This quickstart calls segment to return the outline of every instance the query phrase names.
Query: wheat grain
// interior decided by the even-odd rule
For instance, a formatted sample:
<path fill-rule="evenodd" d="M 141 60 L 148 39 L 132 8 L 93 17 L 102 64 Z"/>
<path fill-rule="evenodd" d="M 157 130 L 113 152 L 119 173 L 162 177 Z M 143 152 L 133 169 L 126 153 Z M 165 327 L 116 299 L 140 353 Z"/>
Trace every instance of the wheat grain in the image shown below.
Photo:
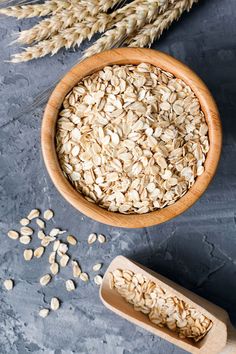
<path fill-rule="evenodd" d="M 13 6 L 9 7 L 0 9 L 0 14 L 3 14 L 9 16 L 15 17 L 19 19 L 26 18 L 36 17 L 40 17 L 45 16 L 50 14 L 54 14 L 60 11 L 61 9 L 66 8 L 70 6 L 70 2 L 61 0 L 49 0 L 42 4 L 27 5 L 23 5 Z"/>
<path fill-rule="evenodd" d="M 113 8 L 120 0 L 92 0 L 88 1 L 86 0 L 82 0 L 80 3 L 80 4 L 85 6 L 92 16 L 94 16 L 100 12 L 107 12 L 108 10 Z"/>
<path fill-rule="evenodd" d="M 150 47 L 154 40 L 159 38 L 164 30 L 168 28 L 172 23 L 174 21 L 178 20 L 184 11 L 189 11 L 194 3 L 198 2 L 198 0 L 182 0 L 176 3 L 165 12 L 163 14 L 159 15 L 157 19 L 153 22 L 144 26 L 138 33 L 137 35 L 125 42 L 131 47 L 144 47 L 148 46 Z"/>

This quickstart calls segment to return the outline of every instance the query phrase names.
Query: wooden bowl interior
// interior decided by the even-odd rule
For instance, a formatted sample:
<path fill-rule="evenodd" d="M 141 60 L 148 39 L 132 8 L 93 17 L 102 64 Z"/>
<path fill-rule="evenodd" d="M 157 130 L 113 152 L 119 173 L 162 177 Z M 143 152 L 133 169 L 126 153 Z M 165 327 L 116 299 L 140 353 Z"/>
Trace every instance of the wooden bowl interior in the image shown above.
<path fill-rule="evenodd" d="M 168 279 L 122 256 L 117 256 L 111 263 L 104 276 L 100 291 L 100 297 L 105 306 L 122 317 L 171 342 L 192 353 L 199 353 L 203 354 L 218 353 L 226 344 L 227 335 L 226 328 L 226 324 L 228 317 L 227 313 L 222 309 L 171 281 Z M 115 289 L 110 289 L 108 273 L 116 269 L 128 269 L 134 272 L 143 274 L 149 279 L 157 283 L 162 287 L 169 291 L 179 298 L 193 306 L 193 307 L 212 320 L 213 326 L 206 336 L 203 339 L 196 343 L 189 339 L 180 339 L 176 333 L 171 331 L 167 328 L 160 328 L 149 320 L 148 316 L 140 312 L 135 311 L 132 305 L 126 302 Z"/>
<path fill-rule="evenodd" d="M 68 201 L 76 208 L 88 216 L 100 222 L 115 226 L 132 228 L 139 227 L 146 227 L 164 222 L 178 215 L 187 209 L 204 193 L 215 173 L 220 156 L 222 140 L 221 126 L 218 111 L 214 101 L 208 89 L 198 76 L 186 66 L 168 55 L 160 52 L 149 49 L 129 48 L 120 48 L 98 54 L 78 64 L 68 72 L 56 87 L 51 96 L 46 107 L 43 119 L 41 137 L 42 151 L 46 167 L 55 186 L 64 197 Z M 140 215 L 136 214 L 125 215 L 118 213 L 110 212 L 86 200 L 81 194 L 76 191 L 63 174 L 58 161 L 55 149 L 55 132 L 57 117 L 63 101 L 68 92 L 84 77 L 90 75 L 108 65 L 138 64 L 142 62 L 150 63 L 172 73 L 177 77 L 181 79 L 192 88 L 199 100 L 209 128 L 210 149 L 205 162 L 205 170 L 203 174 L 197 178 L 195 183 L 183 197 L 173 204 L 169 206 L 159 210 Z"/>

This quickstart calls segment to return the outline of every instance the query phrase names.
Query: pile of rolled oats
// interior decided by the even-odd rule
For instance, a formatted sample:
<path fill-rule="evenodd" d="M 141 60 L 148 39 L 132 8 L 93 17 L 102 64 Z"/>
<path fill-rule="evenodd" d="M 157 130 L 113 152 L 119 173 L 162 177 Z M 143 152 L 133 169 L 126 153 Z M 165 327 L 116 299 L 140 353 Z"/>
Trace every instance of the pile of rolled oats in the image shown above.
<path fill-rule="evenodd" d="M 117 269 L 108 275 L 111 289 L 115 288 L 126 301 L 133 305 L 135 310 L 140 311 L 149 317 L 150 321 L 161 327 L 166 327 L 177 333 L 180 338 L 191 338 L 196 342 L 203 338 L 205 336 L 212 326 L 212 321 L 191 306 L 168 291 L 139 273 L 134 273 L 129 270 Z"/>
<path fill-rule="evenodd" d="M 206 154 L 209 150 L 208 127 L 198 99 L 190 88 L 181 80 L 155 66 L 143 63 L 138 65 L 109 66 L 83 79 L 66 97 L 58 118 L 56 136 L 56 148 L 61 167 L 65 175 L 77 190 L 84 195 L 86 199 L 108 210 L 123 213 L 146 213 L 172 204 L 186 193 L 194 183 L 197 177 L 203 173 Z"/>

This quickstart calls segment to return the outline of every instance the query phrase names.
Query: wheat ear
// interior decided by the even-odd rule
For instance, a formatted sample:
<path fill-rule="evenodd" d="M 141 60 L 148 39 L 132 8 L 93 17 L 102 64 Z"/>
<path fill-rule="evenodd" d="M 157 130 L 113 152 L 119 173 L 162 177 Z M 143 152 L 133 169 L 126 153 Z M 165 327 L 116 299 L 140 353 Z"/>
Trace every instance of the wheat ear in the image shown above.
<path fill-rule="evenodd" d="M 49 0 L 44 3 L 40 4 L 26 5 L 13 6 L 5 8 L 0 9 L 0 14 L 3 14 L 9 16 L 15 17 L 19 19 L 25 18 L 29 18 L 38 16 L 44 16 L 48 15 L 52 13 L 56 13 L 62 9 L 68 8 L 70 6 L 70 2 L 69 1 L 59 0 Z"/>
<path fill-rule="evenodd" d="M 51 53 L 53 55 L 57 53 L 59 49 L 63 47 L 68 48 L 80 45 L 84 39 L 91 39 L 94 34 L 98 32 L 102 33 L 103 32 L 117 22 L 123 20 L 124 16 L 135 14 L 140 12 L 144 8 L 148 8 L 147 4 L 151 4 L 149 3 L 153 0 L 142 0 L 140 6 L 136 6 L 141 0 L 137 0 L 127 5 L 123 8 L 115 11 L 110 15 L 104 13 L 100 13 L 95 17 L 91 16 L 86 18 L 83 22 L 77 23 L 71 27 L 65 29 L 47 40 L 42 41 L 31 47 L 25 48 L 24 52 L 15 54 L 12 57 L 11 61 L 15 63 L 32 60 L 33 59 L 39 58 Z M 150 7 L 158 7 L 153 5 Z"/>
<path fill-rule="evenodd" d="M 131 47 L 144 47 L 148 46 L 150 47 L 154 40 L 159 38 L 165 29 L 169 28 L 173 21 L 177 21 L 180 17 L 184 11 L 189 11 L 193 5 L 193 4 L 198 2 L 200 0 L 180 0 L 172 6 L 165 12 L 157 17 L 157 19 L 153 22 L 144 26 L 138 33 L 137 35 L 129 39 L 125 42 Z"/>
<path fill-rule="evenodd" d="M 110 16 L 102 12 L 95 20 L 93 17 L 87 18 L 87 22 L 78 23 L 73 26 L 69 28 L 66 28 L 63 32 L 58 34 L 47 40 L 42 41 L 31 47 L 25 48 L 24 52 L 15 54 L 12 57 L 11 62 L 15 63 L 27 61 L 38 58 L 40 58 L 48 54 L 55 55 L 61 48 L 65 47 L 67 49 L 76 45 L 80 45 L 84 39 L 90 39 L 94 33 L 100 32 L 104 31 L 108 21 L 110 20 Z"/>
<path fill-rule="evenodd" d="M 129 16 L 124 17 L 120 22 L 115 23 L 113 28 L 104 33 L 104 35 L 99 39 L 90 47 L 84 52 L 83 58 L 89 57 L 94 54 L 98 53 L 102 51 L 110 49 L 128 37 L 137 30 L 141 28 L 146 24 L 154 20 L 158 13 L 160 9 L 158 2 L 148 1 L 144 2 L 142 6 L 137 6 L 135 13 Z"/>
<path fill-rule="evenodd" d="M 20 32 L 16 42 L 27 44 L 30 44 L 34 42 L 39 42 L 49 38 L 69 27 L 73 26 L 76 23 L 80 22 L 85 19 L 89 16 L 97 16 L 101 12 L 106 12 L 108 9 L 113 7 L 119 0 L 107 0 L 91 1 L 91 3 L 87 1 L 82 1 L 76 4 L 72 4 L 68 9 L 63 10 L 47 19 L 43 20 L 38 24 L 31 28 L 31 29 Z M 91 7 L 92 2 L 95 5 L 92 9 Z"/>

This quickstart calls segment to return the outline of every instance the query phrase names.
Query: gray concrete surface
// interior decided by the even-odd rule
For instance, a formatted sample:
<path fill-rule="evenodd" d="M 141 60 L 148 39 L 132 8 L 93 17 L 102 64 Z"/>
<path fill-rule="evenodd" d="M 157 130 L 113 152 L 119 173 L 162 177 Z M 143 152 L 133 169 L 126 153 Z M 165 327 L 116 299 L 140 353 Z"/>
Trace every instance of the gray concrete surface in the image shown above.
<path fill-rule="evenodd" d="M 148 266 L 228 310 L 232 320 L 236 325 L 236 180 L 235 176 L 236 128 L 235 118 L 236 112 L 236 0 L 202 0 L 192 11 L 171 27 L 153 47 L 171 54 L 193 68 L 205 81 L 213 93 L 219 106 L 223 125 L 224 143 L 221 162 L 215 179 L 205 194 L 188 212 L 165 224 L 145 229 L 133 230 L 114 228 L 96 223 L 76 211 L 58 194 L 45 170 L 40 151 L 40 127 L 44 105 L 20 115 L 24 107 L 32 103 L 34 97 L 70 68 L 81 55 L 81 51 L 61 51 L 54 57 L 17 65 L 5 63 L 10 54 L 19 50 L 16 46 L 8 47 L 12 34 L 30 26 L 36 20 L 22 21 L 1 17 L 0 22 L 0 223 L 1 232 L 0 239 L 0 353 L 97 354 L 183 354 L 184 351 L 123 320 L 106 309 L 99 300 L 97 287 L 93 283 L 79 284 L 75 293 L 66 293 L 62 280 L 70 275 L 69 269 L 64 271 L 45 289 L 38 286 L 38 277 L 49 269 L 44 259 L 27 263 L 23 261 L 22 252 L 24 246 L 5 237 L 7 230 L 18 226 L 17 221 L 35 206 L 44 209 L 50 206 L 56 213 L 54 224 L 67 229 L 78 237 L 79 243 L 72 255 L 79 258 L 83 267 L 89 270 L 96 260 L 104 262 L 104 269 L 116 255 L 121 254 L 128 256 Z M 45 305 L 54 294 L 63 301 L 61 309 L 44 320 L 37 316 L 38 307 Z M 89 248 L 86 244 L 87 235 L 91 232 L 103 232 L 109 240 L 104 246 L 99 245 Z M 16 286 L 12 292 L 6 294 L 2 287 L 2 280 L 8 277 L 14 278 Z"/>

